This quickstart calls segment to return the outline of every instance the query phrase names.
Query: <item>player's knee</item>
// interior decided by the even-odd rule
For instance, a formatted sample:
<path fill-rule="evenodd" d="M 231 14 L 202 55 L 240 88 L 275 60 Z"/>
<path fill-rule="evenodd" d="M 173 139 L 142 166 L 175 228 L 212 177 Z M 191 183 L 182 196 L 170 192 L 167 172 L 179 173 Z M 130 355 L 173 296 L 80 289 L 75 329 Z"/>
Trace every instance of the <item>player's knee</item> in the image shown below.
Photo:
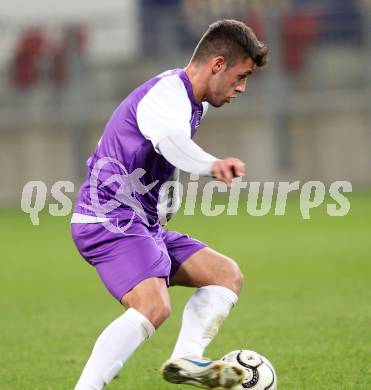
<path fill-rule="evenodd" d="M 239 293 L 243 286 L 244 282 L 244 276 L 239 267 L 238 266 L 238 271 L 236 273 L 236 286 L 238 290 L 238 294 Z"/>
<path fill-rule="evenodd" d="M 171 310 L 170 304 L 167 300 L 155 295 L 151 297 L 144 297 L 146 298 L 136 296 L 136 299 L 131 299 L 123 298 L 122 303 L 127 308 L 131 307 L 135 309 L 144 315 L 152 324 L 156 329 L 170 316 Z"/>
<path fill-rule="evenodd" d="M 240 292 L 244 283 L 244 277 L 242 273 L 238 264 L 233 261 L 233 262 L 230 267 L 230 269 L 228 273 L 229 277 L 230 288 L 238 295 Z"/>
<path fill-rule="evenodd" d="M 171 312 L 171 308 L 169 304 L 165 303 L 161 303 L 154 308 L 152 312 L 152 316 L 154 323 L 155 327 L 157 327 L 161 325 L 170 316 Z"/>
<path fill-rule="evenodd" d="M 155 327 L 156 328 L 157 328 L 170 316 L 171 312 L 171 308 L 169 304 L 164 302 L 154 302 L 151 306 L 148 311 L 148 315 L 149 319 Z"/>

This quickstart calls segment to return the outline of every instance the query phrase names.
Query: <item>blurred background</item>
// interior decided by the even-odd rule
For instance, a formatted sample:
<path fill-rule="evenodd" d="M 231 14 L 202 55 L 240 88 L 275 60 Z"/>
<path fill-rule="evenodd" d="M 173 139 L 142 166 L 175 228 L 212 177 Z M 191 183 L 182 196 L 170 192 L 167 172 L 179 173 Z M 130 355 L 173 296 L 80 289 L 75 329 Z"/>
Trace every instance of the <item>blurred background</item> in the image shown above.
<path fill-rule="evenodd" d="M 85 173 L 85 161 L 95 146 L 110 114 L 132 89 L 154 75 L 168 69 L 186 65 L 199 38 L 211 22 L 221 18 L 234 18 L 247 22 L 270 47 L 270 66 L 256 72 L 249 82 L 247 94 L 220 110 L 210 109 L 195 139 L 210 152 L 220 157 L 235 155 L 246 161 L 250 180 L 321 180 L 325 182 L 348 179 L 354 186 L 365 187 L 371 184 L 371 0 L 285 0 L 280 2 L 257 0 L 109 0 L 92 2 L 87 0 L 35 0 L 31 2 L 14 0 L 0 4 L 0 206 L 19 204 L 23 185 L 30 180 L 42 180 L 50 187 L 56 180 L 74 181 L 76 192 Z"/>
<path fill-rule="evenodd" d="M 157 73 L 187 64 L 195 45 L 209 24 L 220 18 L 236 18 L 249 24 L 270 48 L 270 64 L 250 77 L 247 93 L 221 109 L 210 109 L 196 136 L 196 141 L 208 151 L 220 157 L 237 156 L 247 162 L 248 180 L 323 181 L 347 180 L 352 182 L 351 211 L 345 218 L 332 218 L 326 212 L 326 203 L 314 210 L 312 220 L 302 220 L 298 192 L 289 201 L 285 218 L 276 217 L 272 212 L 264 218 L 250 218 L 244 211 L 235 216 L 222 215 L 217 218 L 206 218 L 197 206 L 194 217 L 180 213 L 170 222 L 170 228 L 190 234 L 237 261 L 246 277 L 246 283 L 240 301 L 206 355 L 216 357 L 240 347 L 261 351 L 275 365 L 281 389 L 350 390 L 371 390 L 370 341 L 371 307 L 371 241 L 371 0 L 58 0 L 0 1 L 0 260 L 0 390 L 71 390 L 98 335 L 122 310 L 105 290 L 94 270 L 78 254 L 70 235 L 69 216 L 54 218 L 44 209 L 39 227 L 33 227 L 29 216 L 21 211 L 20 199 L 25 183 L 37 180 L 45 182 L 49 192 L 56 181 L 73 181 L 77 192 L 86 171 L 85 162 L 97 143 L 110 114 L 132 89 Z M 123 374 L 109 389 L 172 390 L 158 375 L 158 368 L 167 359 L 177 335 L 184 304 L 193 290 L 177 288 L 170 290 L 174 315 L 128 364 Z M 344 356 L 347 362 L 358 362 L 349 369 L 344 369 Z"/>

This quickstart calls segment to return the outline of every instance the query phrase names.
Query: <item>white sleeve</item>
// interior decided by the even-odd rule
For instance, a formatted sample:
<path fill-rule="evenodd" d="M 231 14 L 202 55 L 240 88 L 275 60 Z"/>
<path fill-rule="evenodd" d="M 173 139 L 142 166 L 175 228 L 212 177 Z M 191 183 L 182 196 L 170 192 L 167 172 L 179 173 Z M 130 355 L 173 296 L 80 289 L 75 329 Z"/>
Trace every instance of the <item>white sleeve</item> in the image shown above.
<path fill-rule="evenodd" d="M 207 176 L 211 176 L 211 168 L 213 163 L 219 159 L 207 153 L 201 148 L 191 139 L 180 132 L 176 133 L 171 133 L 164 137 L 159 141 L 158 148 L 165 159 L 177 168 L 190 173 Z"/>
<path fill-rule="evenodd" d="M 189 100 L 187 92 L 181 79 L 176 75 L 171 75 L 163 78 L 154 85 L 140 101 L 137 107 L 137 121 L 139 129 L 145 138 L 151 141 L 156 151 L 158 143 L 162 137 L 173 132 L 181 132 L 190 139 L 191 137 L 191 131 L 190 122 L 192 111 L 191 104 Z"/>

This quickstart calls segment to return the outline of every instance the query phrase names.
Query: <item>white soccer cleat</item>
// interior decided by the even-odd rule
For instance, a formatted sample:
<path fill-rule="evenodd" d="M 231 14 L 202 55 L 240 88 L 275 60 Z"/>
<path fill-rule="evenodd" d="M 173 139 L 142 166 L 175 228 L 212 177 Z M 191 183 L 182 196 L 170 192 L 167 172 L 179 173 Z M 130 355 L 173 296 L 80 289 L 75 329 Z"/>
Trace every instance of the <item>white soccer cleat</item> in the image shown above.
<path fill-rule="evenodd" d="M 230 389 L 241 384 L 244 379 L 245 373 L 238 365 L 231 363 L 217 360 L 215 361 L 199 358 L 177 358 L 179 359 L 168 360 L 163 366 L 161 370 L 163 378 L 170 383 L 179 384 L 186 384 L 208 389 Z"/>

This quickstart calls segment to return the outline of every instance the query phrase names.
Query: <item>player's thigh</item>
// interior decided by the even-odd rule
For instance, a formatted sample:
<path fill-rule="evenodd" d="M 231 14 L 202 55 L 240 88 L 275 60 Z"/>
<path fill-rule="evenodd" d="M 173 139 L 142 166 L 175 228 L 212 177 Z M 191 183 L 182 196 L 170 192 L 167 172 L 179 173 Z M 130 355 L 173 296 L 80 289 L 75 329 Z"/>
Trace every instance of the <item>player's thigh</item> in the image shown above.
<path fill-rule="evenodd" d="M 161 239 L 156 240 L 156 235 L 151 232 L 147 227 L 139 223 L 133 223 L 130 227 L 124 234 L 111 232 L 101 224 L 79 224 L 73 226 L 73 237 L 77 247 L 84 259 L 94 266 L 104 284 L 111 294 L 120 302 L 125 295 L 146 280 L 151 279 L 160 279 L 160 282 L 153 283 L 153 288 L 161 288 L 168 280 L 171 268 L 171 260 L 165 245 Z M 144 286 L 148 285 L 144 282 Z"/>
<path fill-rule="evenodd" d="M 144 280 L 139 283 L 122 297 L 121 302 L 126 308 L 134 308 L 148 318 L 156 328 L 160 326 L 163 321 L 170 315 L 170 300 L 167 288 L 166 280 L 163 278 L 152 277 Z"/>
<path fill-rule="evenodd" d="M 243 282 L 243 276 L 238 265 L 235 261 L 224 255 L 210 248 L 206 247 L 191 255 L 187 260 L 182 263 L 175 274 L 171 277 L 171 284 L 178 285 L 196 287 L 201 287 L 209 285 L 220 285 L 229 288 L 238 294 L 242 288 Z"/>

